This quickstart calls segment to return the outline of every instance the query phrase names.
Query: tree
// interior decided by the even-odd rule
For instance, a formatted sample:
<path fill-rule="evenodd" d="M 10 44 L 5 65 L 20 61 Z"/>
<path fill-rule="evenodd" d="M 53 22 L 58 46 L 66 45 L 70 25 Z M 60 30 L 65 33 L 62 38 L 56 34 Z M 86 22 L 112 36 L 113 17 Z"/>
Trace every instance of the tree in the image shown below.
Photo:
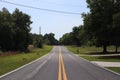
<path fill-rule="evenodd" d="M 74 30 L 72 32 L 73 36 L 72 36 L 74 43 L 74 45 L 78 45 L 79 47 L 80 43 L 79 36 L 79 32 L 81 27 L 79 27 L 75 26 L 75 28 L 74 26 L 72 30 Z"/>
<path fill-rule="evenodd" d="M 94 45 L 94 34 L 95 33 L 91 32 L 92 25 L 92 21 L 91 14 L 89 13 L 85 14 L 84 12 L 82 15 L 82 16 L 84 24 L 82 28 L 83 31 L 82 32 L 81 36 L 84 36 L 84 41 L 86 44 L 92 46 L 90 45 Z"/>
<path fill-rule="evenodd" d="M 113 0 L 114 6 L 113 19 L 113 23 L 111 32 L 113 36 L 113 38 L 111 40 L 112 45 L 115 45 L 116 47 L 115 53 L 116 52 L 117 54 L 117 48 L 119 47 L 120 43 L 120 36 L 119 38 L 120 32 L 120 22 L 119 24 L 120 20 L 120 0 Z"/>
<path fill-rule="evenodd" d="M 66 33 L 61 37 L 59 42 L 61 43 L 59 44 L 66 45 L 73 45 L 73 43 L 72 32 L 70 33 Z"/>
<path fill-rule="evenodd" d="M 33 22 L 30 20 L 30 16 L 22 12 L 17 9 L 13 12 L 12 16 L 14 24 L 13 30 L 14 32 L 14 46 L 15 50 L 26 50 L 29 43 L 29 35 L 30 29 L 31 31 L 30 24 Z"/>
<path fill-rule="evenodd" d="M 119 47 L 120 43 L 120 12 L 118 13 L 113 15 L 113 23 L 112 32 L 113 30 L 112 35 L 113 35 L 112 39 L 113 43 L 112 41 L 113 45 L 117 46 L 116 47 L 116 54 L 117 52 L 117 48 Z"/>
<path fill-rule="evenodd" d="M 114 14 L 119 13 L 120 11 L 120 0 L 113 0 L 114 8 Z"/>
<path fill-rule="evenodd" d="M 92 25 L 90 29 L 90 33 L 91 31 L 93 35 L 95 40 L 94 39 L 96 46 L 103 46 L 103 52 L 107 52 L 107 47 L 110 43 L 110 36 L 111 38 L 110 33 L 110 29 L 112 25 L 112 20 L 113 8 L 113 4 L 112 0 L 87 0 L 88 6 L 90 9 L 91 21 L 92 19 L 91 23 Z"/>
<path fill-rule="evenodd" d="M 7 50 L 11 50 L 13 46 L 13 41 L 12 30 L 11 29 L 13 25 L 11 14 L 9 12 L 6 8 L 3 8 L 1 12 L 0 10 L 0 48 L 5 51 Z"/>
<path fill-rule="evenodd" d="M 22 51 L 26 50 L 29 43 L 30 36 L 29 33 L 31 29 L 30 26 L 31 22 L 32 23 L 30 19 L 30 16 L 22 12 L 17 9 L 11 14 L 6 8 L 3 8 L 1 12 L 0 10 L 0 38 L 1 36 L 0 45 L 0 49 L 5 50 L 3 51 L 16 50 L 14 51 L 18 50 Z"/>
<path fill-rule="evenodd" d="M 77 28 L 77 26 L 73 27 L 73 28 L 72 32 L 68 33 L 65 33 L 60 39 L 60 44 L 69 45 L 75 45 L 80 46 L 85 45 L 88 41 L 88 36 L 87 38 L 86 34 L 84 30 L 84 26 L 82 25 L 78 26 Z"/>
<path fill-rule="evenodd" d="M 50 34 L 45 34 L 44 37 L 44 43 L 50 45 L 57 45 L 58 43 L 58 41 L 54 38 L 55 34 L 53 33 L 48 33 Z"/>
<path fill-rule="evenodd" d="M 33 41 L 33 45 L 38 48 L 42 48 L 43 46 L 43 39 L 42 35 L 40 35 L 34 34 Z"/>

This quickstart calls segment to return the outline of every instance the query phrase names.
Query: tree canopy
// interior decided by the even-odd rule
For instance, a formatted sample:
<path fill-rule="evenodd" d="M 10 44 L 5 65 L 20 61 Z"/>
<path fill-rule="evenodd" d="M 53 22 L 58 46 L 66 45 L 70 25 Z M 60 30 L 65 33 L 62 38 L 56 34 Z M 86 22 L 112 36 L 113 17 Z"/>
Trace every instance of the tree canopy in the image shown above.
<path fill-rule="evenodd" d="M 56 40 L 54 36 L 56 35 L 53 33 L 46 34 L 48 33 L 46 33 L 43 38 L 45 44 L 50 45 L 58 45 L 58 40 Z"/>
<path fill-rule="evenodd" d="M 120 0 L 86 0 L 88 8 L 90 9 L 90 12 L 88 13 L 84 13 L 82 14 L 83 20 L 83 24 L 82 26 L 74 27 L 72 32 L 68 33 L 64 35 L 63 36 L 60 40 L 63 42 L 67 42 L 67 44 L 72 44 L 81 46 L 82 45 L 92 45 L 99 46 L 103 47 L 103 52 L 107 52 L 107 46 L 112 45 L 116 46 L 116 51 L 117 53 L 117 48 L 120 44 Z M 71 35 L 69 34 L 73 35 L 69 38 L 69 40 L 67 35 Z M 72 40 L 72 43 L 69 41 Z"/>
<path fill-rule="evenodd" d="M 1 37 L 0 44 L 0 49 L 7 51 L 12 50 L 18 50 L 22 51 L 26 50 L 29 43 L 29 37 L 30 29 L 31 31 L 30 24 L 33 22 L 30 20 L 30 16 L 26 14 L 21 11 L 18 10 L 20 9 L 16 9 L 12 14 L 5 8 L 3 8 L 1 12 L 0 10 L 0 39 Z"/>

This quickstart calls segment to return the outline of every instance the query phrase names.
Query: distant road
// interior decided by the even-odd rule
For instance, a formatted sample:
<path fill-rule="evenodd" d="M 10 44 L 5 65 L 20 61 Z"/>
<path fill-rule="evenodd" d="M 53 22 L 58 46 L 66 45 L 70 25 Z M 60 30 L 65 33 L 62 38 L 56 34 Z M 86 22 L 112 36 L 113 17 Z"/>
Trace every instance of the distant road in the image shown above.
<path fill-rule="evenodd" d="M 77 56 L 76 56 L 67 50 L 65 47 L 61 46 L 55 46 L 53 50 L 47 55 L 41 58 L 33 63 L 26 66 L 25 67 L 18 70 L 1 78 L 0 79 L 1 80 L 120 80 L 120 75 L 118 75 L 114 73 L 108 71 L 89 62 Z"/>

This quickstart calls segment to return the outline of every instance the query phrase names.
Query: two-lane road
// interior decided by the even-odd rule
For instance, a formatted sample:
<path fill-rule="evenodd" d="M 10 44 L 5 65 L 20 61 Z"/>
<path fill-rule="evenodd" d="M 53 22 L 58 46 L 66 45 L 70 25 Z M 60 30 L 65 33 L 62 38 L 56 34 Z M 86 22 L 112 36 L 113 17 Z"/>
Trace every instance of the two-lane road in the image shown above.
<path fill-rule="evenodd" d="M 35 61 L 35 62 L 28 65 L 12 73 L 0 78 L 0 80 L 120 80 L 120 75 L 118 75 L 114 73 L 108 71 L 91 63 L 76 56 L 67 50 L 65 47 L 61 46 L 55 46 L 51 52 L 47 55 Z"/>

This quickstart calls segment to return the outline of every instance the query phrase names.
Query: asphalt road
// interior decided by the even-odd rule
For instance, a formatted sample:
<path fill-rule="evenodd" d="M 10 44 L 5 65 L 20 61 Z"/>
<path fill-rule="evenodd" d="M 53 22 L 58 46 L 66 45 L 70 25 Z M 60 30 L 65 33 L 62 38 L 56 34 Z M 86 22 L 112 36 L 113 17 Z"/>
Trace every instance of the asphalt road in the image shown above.
<path fill-rule="evenodd" d="M 87 61 L 77 56 L 76 56 L 67 50 L 65 47 L 61 46 L 55 46 L 51 52 L 47 55 L 39 59 L 33 63 L 26 66 L 12 73 L 0 78 L 0 80 L 120 80 L 120 75 L 118 75 L 109 71 L 106 70 Z"/>

